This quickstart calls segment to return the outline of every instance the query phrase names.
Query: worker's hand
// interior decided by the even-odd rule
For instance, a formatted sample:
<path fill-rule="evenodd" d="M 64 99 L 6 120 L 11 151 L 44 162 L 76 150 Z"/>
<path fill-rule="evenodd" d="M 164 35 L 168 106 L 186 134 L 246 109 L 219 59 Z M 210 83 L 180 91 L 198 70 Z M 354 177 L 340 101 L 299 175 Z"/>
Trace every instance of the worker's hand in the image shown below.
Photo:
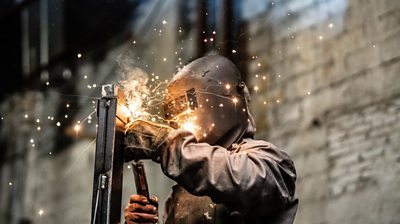
<path fill-rule="evenodd" d="M 135 159 L 151 159 L 154 161 L 159 162 L 161 149 L 166 140 L 167 137 L 172 128 L 168 126 L 147 121 L 141 120 L 136 120 L 129 124 L 126 129 L 125 152 L 125 162 Z"/>
<path fill-rule="evenodd" d="M 151 197 L 149 202 L 146 197 L 145 197 L 141 195 L 135 194 L 130 196 L 130 200 L 125 209 L 125 220 L 126 224 L 147 223 L 157 223 L 158 221 L 158 201 L 157 197 Z"/>

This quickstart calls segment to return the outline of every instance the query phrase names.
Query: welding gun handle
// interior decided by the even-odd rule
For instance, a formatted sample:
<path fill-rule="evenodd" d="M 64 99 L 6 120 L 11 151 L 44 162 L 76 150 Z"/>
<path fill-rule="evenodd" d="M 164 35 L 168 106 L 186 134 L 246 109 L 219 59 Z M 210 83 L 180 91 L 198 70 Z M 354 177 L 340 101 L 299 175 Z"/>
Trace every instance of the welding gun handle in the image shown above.
<path fill-rule="evenodd" d="M 133 161 L 132 164 L 132 169 L 135 181 L 135 183 L 137 194 L 145 196 L 150 202 L 150 197 L 149 193 L 147 180 L 143 161 Z"/>

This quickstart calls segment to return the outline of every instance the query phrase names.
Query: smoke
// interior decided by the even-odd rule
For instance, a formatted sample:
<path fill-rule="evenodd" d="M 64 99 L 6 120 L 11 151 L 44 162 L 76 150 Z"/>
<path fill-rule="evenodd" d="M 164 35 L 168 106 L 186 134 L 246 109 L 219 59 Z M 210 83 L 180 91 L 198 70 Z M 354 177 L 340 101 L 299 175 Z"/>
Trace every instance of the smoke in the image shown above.
<path fill-rule="evenodd" d="M 148 115 L 147 109 L 145 103 L 147 102 L 150 96 L 149 94 L 150 92 L 147 86 L 147 83 L 149 79 L 149 75 L 143 70 L 135 64 L 134 60 L 128 55 L 123 54 L 118 56 L 116 60 L 119 66 L 117 71 L 119 75 L 118 85 L 120 89 L 124 93 L 125 99 L 125 104 L 129 110 L 131 119 L 146 118 Z"/>

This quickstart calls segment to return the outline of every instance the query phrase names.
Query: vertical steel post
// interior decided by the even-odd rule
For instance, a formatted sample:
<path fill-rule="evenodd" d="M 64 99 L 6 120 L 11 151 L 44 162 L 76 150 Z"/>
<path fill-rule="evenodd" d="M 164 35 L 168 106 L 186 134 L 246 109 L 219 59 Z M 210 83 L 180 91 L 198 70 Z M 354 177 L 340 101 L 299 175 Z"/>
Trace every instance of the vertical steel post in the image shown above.
<path fill-rule="evenodd" d="M 196 26 L 195 43 L 195 58 L 202 57 L 207 51 L 206 42 L 205 44 L 204 40 L 206 37 L 207 19 L 206 15 L 207 11 L 207 5 L 206 0 L 197 0 L 196 3 L 196 14 L 197 12 L 196 19 Z"/>
<path fill-rule="evenodd" d="M 233 34 L 234 34 L 233 27 L 234 29 L 234 23 L 233 25 L 234 20 L 233 13 L 233 1 L 231 0 L 220 0 L 219 23 L 219 38 L 218 43 L 222 43 L 221 46 L 220 53 L 225 56 L 231 59 L 232 53 L 232 51 L 234 47 L 234 41 L 236 41 Z"/>
<path fill-rule="evenodd" d="M 114 84 L 102 85 L 102 98 L 98 100 L 97 112 L 98 120 L 98 126 L 96 144 L 93 190 L 91 224 L 115 224 L 120 223 L 122 191 L 123 169 L 123 143 L 124 133 L 117 131 L 116 126 L 117 98 L 117 90 Z"/>

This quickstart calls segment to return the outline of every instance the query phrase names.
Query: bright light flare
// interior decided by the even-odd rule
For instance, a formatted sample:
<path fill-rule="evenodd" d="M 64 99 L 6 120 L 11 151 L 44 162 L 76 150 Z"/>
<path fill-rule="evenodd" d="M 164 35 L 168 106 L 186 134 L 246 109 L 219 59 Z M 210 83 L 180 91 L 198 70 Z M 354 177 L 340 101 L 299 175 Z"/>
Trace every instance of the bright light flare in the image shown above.
<path fill-rule="evenodd" d="M 74 128 L 75 131 L 78 132 L 79 132 L 81 128 L 79 124 L 76 124 Z"/>
<path fill-rule="evenodd" d="M 195 133 L 196 129 L 196 125 L 192 122 L 188 121 L 186 122 L 181 125 L 181 129 L 189 131 L 193 133 Z"/>
<path fill-rule="evenodd" d="M 128 107 L 123 104 L 118 104 L 118 115 L 125 118 L 129 118 L 131 116 L 131 112 Z"/>

